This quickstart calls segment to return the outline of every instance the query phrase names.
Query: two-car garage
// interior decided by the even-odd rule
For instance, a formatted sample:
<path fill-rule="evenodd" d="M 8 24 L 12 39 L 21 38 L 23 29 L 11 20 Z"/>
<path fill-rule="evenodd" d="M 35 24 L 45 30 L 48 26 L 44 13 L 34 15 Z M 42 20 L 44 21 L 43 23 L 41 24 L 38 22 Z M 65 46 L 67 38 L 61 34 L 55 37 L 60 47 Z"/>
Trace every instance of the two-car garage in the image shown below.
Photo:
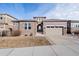
<path fill-rule="evenodd" d="M 51 25 L 47 25 L 45 29 L 45 32 L 46 36 L 50 37 L 55 36 L 62 36 L 63 34 L 63 26 L 57 26 Z"/>

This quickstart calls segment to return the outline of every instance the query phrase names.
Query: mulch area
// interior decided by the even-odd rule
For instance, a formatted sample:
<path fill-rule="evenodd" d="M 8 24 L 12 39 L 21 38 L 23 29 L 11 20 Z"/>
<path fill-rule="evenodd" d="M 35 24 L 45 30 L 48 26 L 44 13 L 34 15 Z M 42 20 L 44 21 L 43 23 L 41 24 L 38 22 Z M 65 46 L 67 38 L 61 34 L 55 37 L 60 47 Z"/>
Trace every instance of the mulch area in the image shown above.
<path fill-rule="evenodd" d="M 13 48 L 26 47 L 39 46 L 47 45 L 51 45 L 48 40 L 44 37 L 32 37 L 22 36 L 19 36 L 15 37 L 0 37 L 0 48 Z"/>

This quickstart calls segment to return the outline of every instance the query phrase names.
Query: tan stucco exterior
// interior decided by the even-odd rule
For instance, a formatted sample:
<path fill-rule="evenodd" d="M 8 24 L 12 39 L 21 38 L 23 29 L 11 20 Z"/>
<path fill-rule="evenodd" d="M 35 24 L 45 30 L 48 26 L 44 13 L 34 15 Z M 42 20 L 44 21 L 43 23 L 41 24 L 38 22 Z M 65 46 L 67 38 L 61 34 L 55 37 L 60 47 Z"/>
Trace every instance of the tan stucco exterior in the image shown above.
<path fill-rule="evenodd" d="M 60 19 L 46 19 L 46 17 L 33 17 L 33 19 L 30 20 L 19 20 L 13 17 L 14 17 L 7 14 L 0 14 L 0 29 L 5 29 L 5 30 L 9 30 L 9 28 L 12 28 L 12 30 L 21 30 L 21 35 L 28 35 L 28 36 L 31 34 L 34 36 L 36 35 L 36 33 L 39 33 L 37 32 L 37 26 L 38 26 L 38 24 L 41 24 L 42 21 L 42 26 L 44 27 L 42 29 L 43 29 L 43 33 L 42 34 L 46 34 L 46 31 L 48 31 L 50 33 L 49 31 L 50 31 L 50 29 L 49 30 L 46 30 L 46 26 L 50 25 L 49 26 L 62 26 L 63 27 L 61 31 L 63 32 L 64 35 L 66 35 L 67 34 L 67 20 L 60 20 Z M 30 23 L 31 24 L 31 29 L 25 29 L 25 23 Z M 73 28 L 71 28 L 71 31 L 73 31 L 75 29 L 75 30 L 79 28 L 74 28 L 74 29 Z M 58 28 L 55 28 L 58 31 L 59 30 Z M 71 24 L 74 23 L 74 21 L 73 22 L 71 22 Z M 77 21 L 77 23 L 79 23 L 79 21 Z M 2 17 L 2 19 L 1 18 Z M 76 23 L 76 22 L 75 22 Z M 71 26 L 72 27 L 72 26 Z M 61 33 L 61 32 L 60 33 Z"/>
<path fill-rule="evenodd" d="M 47 25 L 52 26 L 63 26 L 62 33 L 63 31 L 65 36 L 67 33 L 67 22 L 62 22 L 58 21 L 60 22 L 52 21 L 50 22 L 43 22 L 44 26 L 44 33 L 46 33 L 45 29 L 46 31 L 46 26 L 49 26 Z"/>
<path fill-rule="evenodd" d="M 17 20 L 11 16 L 7 14 L 0 14 L 0 17 L 2 17 L 2 19 L 0 19 L 0 23 L 1 27 L 0 28 L 5 28 L 6 29 L 15 27 L 13 25 L 13 24 L 12 20 Z"/>
<path fill-rule="evenodd" d="M 22 33 L 20 34 L 29 36 L 31 34 L 34 36 L 36 33 L 36 24 L 38 23 L 34 22 L 19 22 L 19 29 L 20 29 Z M 31 25 L 31 29 L 25 29 L 25 23 L 30 23 Z"/>

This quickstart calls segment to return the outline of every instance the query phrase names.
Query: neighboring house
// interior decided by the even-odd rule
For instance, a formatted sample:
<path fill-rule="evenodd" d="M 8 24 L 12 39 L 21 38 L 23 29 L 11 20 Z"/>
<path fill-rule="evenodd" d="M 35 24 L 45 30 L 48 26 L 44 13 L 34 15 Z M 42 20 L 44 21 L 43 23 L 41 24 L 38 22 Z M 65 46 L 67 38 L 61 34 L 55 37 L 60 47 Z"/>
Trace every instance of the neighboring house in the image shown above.
<path fill-rule="evenodd" d="M 55 35 L 53 36 L 58 35 L 58 36 L 61 35 L 72 34 L 70 33 L 74 30 L 78 30 L 79 28 L 79 21 L 74 20 L 70 20 L 56 19 L 48 19 L 45 17 L 33 17 L 33 19 L 25 20 L 18 20 L 15 18 L 7 14 L 0 14 L 0 27 L 1 29 L 5 29 L 8 30 L 6 29 L 10 30 L 11 33 L 11 30 L 21 30 L 21 35 L 32 36 L 33 35 L 34 36 L 38 33 L 44 34 L 44 35 L 48 36 Z"/>
<path fill-rule="evenodd" d="M 71 21 L 71 32 L 73 32 L 79 30 L 79 21 L 78 20 L 76 21 L 72 20 L 74 21 Z"/>
<path fill-rule="evenodd" d="M 4 30 L 9 33 L 8 34 L 9 36 L 10 32 L 14 29 L 14 26 L 12 20 L 18 20 L 16 18 L 7 14 L 0 14 L 0 35 L 2 35 L 2 31 Z"/>

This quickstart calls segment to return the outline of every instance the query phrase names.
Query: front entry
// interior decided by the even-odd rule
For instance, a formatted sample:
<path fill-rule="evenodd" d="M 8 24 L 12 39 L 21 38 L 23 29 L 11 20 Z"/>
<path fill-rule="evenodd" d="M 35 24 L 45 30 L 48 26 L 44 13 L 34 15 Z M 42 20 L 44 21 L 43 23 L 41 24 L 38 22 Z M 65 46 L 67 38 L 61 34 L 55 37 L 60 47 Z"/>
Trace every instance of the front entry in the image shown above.
<path fill-rule="evenodd" d="M 43 33 L 43 22 L 37 25 L 37 32 L 39 33 Z"/>

